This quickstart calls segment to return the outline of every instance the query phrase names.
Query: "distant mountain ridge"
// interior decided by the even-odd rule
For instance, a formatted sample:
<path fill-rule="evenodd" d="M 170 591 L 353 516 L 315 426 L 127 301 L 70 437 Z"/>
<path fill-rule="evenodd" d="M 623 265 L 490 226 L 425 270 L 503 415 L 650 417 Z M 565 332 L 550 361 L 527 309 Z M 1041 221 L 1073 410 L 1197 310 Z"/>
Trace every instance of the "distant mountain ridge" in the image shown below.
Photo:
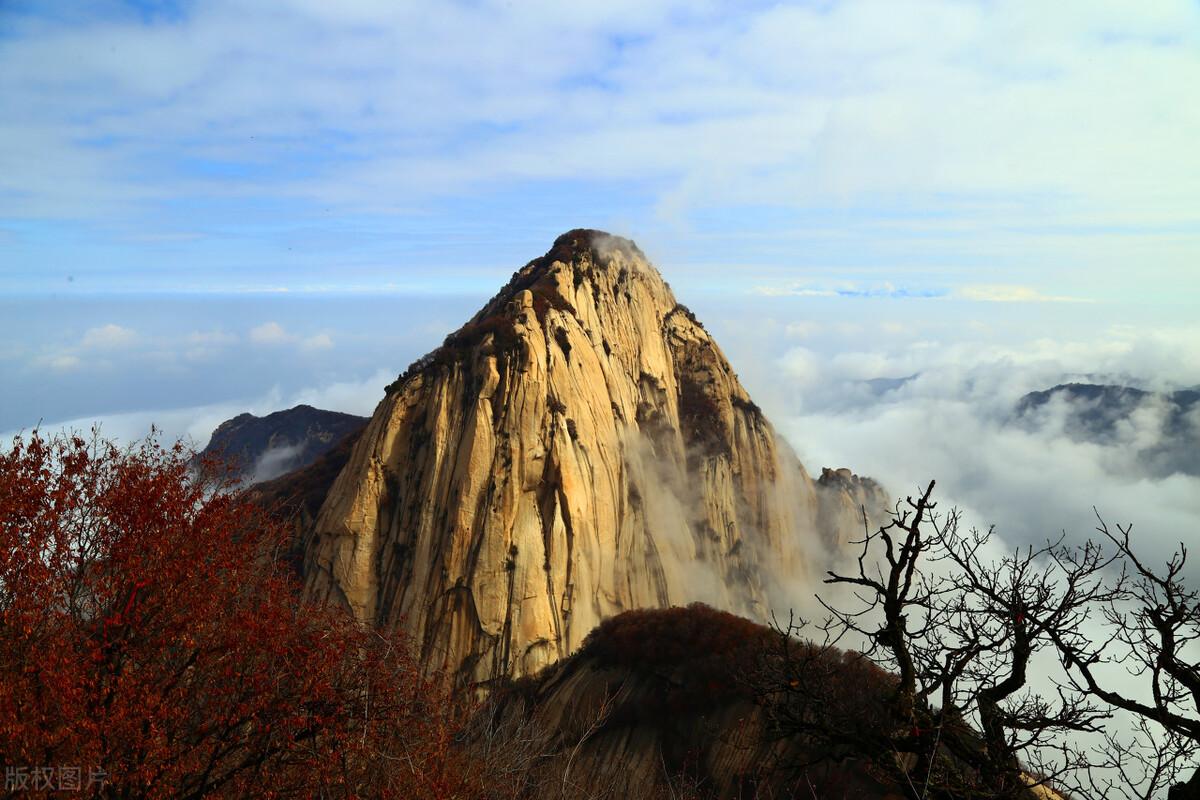
<path fill-rule="evenodd" d="M 215 429 L 209 443 L 198 456 L 220 458 L 233 464 L 241 478 L 249 484 L 269 480 L 283 474 L 306 467 L 328 452 L 347 436 L 362 430 L 367 422 L 366 418 L 344 413 L 324 410 L 301 404 L 290 409 L 274 412 L 261 418 L 246 412 L 223 422 Z"/>
<path fill-rule="evenodd" d="M 1038 427 L 1061 422 L 1063 433 L 1075 440 L 1105 445 L 1136 447 L 1139 458 L 1152 475 L 1163 476 L 1178 472 L 1200 476 L 1200 388 L 1196 387 L 1166 392 L 1157 392 L 1116 384 L 1066 383 L 1026 394 L 1018 402 L 1014 411 L 1015 420 L 1020 424 Z M 1058 404 L 1063 404 L 1061 420 L 1054 412 Z"/>

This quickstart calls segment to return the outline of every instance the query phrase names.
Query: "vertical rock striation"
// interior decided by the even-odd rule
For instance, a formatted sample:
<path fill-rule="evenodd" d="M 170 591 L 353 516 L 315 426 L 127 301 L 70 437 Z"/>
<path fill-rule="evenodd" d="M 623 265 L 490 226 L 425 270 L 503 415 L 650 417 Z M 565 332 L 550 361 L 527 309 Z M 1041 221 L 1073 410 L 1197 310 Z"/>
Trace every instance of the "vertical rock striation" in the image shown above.
<path fill-rule="evenodd" d="M 388 390 L 322 505 L 305 548 L 306 592 L 312 597 L 346 604 L 363 621 L 409 629 L 428 664 L 477 680 L 530 673 L 571 653 L 601 620 L 631 608 L 668 606 L 699 600 L 762 620 L 773 604 L 787 603 L 783 579 L 803 581 L 822 550 L 859 529 L 850 510 L 880 502 L 876 486 L 848 480 L 819 489 L 749 397 L 717 345 L 632 242 L 594 231 L 576 230 L 559 237 L 548 254 L 531 262 L 443 346 L 413 364 Z"/>

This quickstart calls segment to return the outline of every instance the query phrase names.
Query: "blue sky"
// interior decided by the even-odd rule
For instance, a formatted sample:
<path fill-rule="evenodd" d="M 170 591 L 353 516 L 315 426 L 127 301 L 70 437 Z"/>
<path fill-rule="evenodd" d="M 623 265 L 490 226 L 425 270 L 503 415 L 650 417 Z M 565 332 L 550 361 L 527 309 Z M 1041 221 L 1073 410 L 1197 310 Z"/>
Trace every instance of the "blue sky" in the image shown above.
<path fill-rule="evenodd" d="M 792 3 L 620 2 L 425 3 L 299 0 L 244 3 L 7 3 L 0 17 L 0 289 L 10 293 L 160 291 L 485 289 L 565 229 L 586 224 L 632 235 L 680 282 L 724 288 L 732 274 L 743 287 L 784 290 L 798 281 L 886 281 L 901 291 L 957 293 L 972 285 L 1019 287 L 991 295 L 1176 304 L 1180 287 L 1200 291 L 1195 259 L 1200 243 L 1200 102 L 1200 7 L 1194 2 L 1001 2 L 861 0 Z"/>

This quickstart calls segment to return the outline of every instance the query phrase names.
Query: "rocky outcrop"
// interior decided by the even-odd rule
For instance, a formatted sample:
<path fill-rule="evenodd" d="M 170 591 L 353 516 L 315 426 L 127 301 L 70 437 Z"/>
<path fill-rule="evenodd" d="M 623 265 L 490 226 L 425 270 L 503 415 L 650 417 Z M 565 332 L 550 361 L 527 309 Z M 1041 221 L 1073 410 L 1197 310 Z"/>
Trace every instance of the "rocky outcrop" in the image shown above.
<path fill-rule="evenodd" d="M 861 527 L 841 512 L 870 502 L 852 482 L 820 490 L 746 393 L 718 346 L 631 241 L 579 229 L 561 236 L 546 255 L 529 263 L 463 327 L 392 383 L 323 503 L 304 557 L 308 596 L 344 604 L 366 622 L 409 629 L 429 666 L 456 671 L 475 680 L 531 673 L 575 651 L 598 622 L 625 610 L 702 601 L 762 620 L 772 607 L 784 607 L 827 548 Z"/>
<path fill-rule="evenodd" d="M 818 495 L 818 529 L 828 535 L 836 538 L 828 543 L 835 549 L 845 542 L 845 536 L 865 533 L 864 524 L 877 523 L 885 518 L 892 501 L 877 482 L 870 478 L 857 475 L 847 468 L 824 468 L 816 483 Z M 852 522 L 855 528 L 848 527 Z"/>
<path fill-rule="evenodd" d="M 237 476 L 249 483 L 264 481 L 310 465 L 333 448 L 346 436 L 362 429 L 367 421 L 364 417 L 324 410 L 301 404 L 293 408 L 272 413 L 262 417 L 244 413 L 223 422 L 214 431 L 206 448 L 198 455 L 198 459 L 212 458 L 226 461 L 235 471 Z"/>

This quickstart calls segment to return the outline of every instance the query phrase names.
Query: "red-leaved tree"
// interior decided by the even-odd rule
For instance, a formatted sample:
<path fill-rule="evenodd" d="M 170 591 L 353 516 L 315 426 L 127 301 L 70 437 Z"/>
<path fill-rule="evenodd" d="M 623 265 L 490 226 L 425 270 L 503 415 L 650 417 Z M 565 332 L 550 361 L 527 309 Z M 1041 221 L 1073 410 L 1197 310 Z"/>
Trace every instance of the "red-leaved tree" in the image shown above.
<path fill-rule="evenodd" d="M 341 611 L 301 605 L 283 557 L 286 534 L 263 513 L 217 480 L 194 475 L 184 447 L 164 448 L 152 439 L 126 450 L 93 436 L 44 438 L 35 432 L 0 455 L 0 764 L 6 767 L 6 790 L 47 791 L 77 784 L 84 792 L 126 797 L 272 796 L 481 797 L 486 779 L 475 762 L 457 754 L 455 742 L 469 709 L 448 702 L 440 681 L 421 674 L 402 641 L 363 629 Z"/>

